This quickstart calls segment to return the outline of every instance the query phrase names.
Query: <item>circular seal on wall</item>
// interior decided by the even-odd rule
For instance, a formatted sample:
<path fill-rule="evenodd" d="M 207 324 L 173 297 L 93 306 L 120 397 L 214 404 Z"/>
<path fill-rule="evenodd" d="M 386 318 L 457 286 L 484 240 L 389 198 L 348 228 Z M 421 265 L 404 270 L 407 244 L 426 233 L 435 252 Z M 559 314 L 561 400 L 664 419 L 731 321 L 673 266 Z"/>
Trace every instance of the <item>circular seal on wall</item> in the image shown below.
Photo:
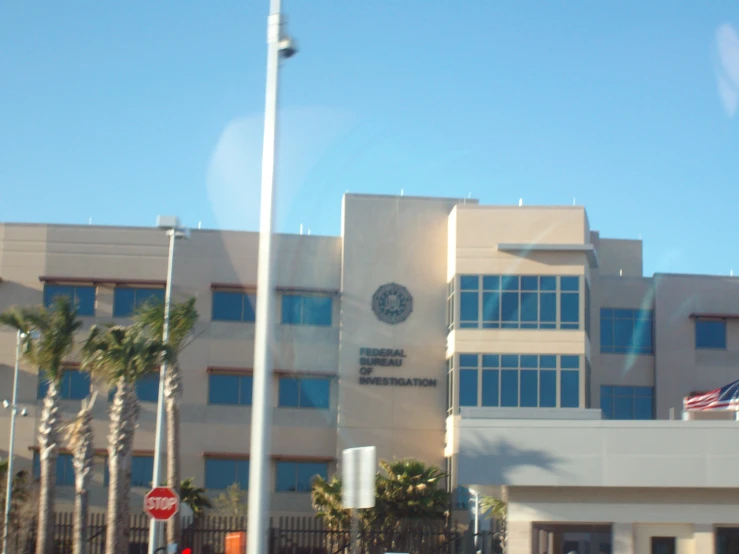
<path fill-rule="evenodd" d="M 372 309 L 379 320 L 389 324 L 395 324 L 400 323 L 406 320 L 412 312 L 413 302 L 412 297 L 407 288 L 396 283 L 389 283 L 379 287 L 372 297 Z"/>

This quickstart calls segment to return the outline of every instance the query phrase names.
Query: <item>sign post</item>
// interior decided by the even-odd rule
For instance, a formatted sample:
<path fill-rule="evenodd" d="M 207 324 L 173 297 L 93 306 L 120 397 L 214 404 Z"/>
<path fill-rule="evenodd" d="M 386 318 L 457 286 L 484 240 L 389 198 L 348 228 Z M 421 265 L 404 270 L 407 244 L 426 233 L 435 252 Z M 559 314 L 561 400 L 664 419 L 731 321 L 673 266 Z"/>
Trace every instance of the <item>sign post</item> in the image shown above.
<path fill-rule="evenodd" d="M 172 489 L 168 487 L 155 487 L 144 496 L 144 511 L 153 519 L 157 521 L 167 521 L 179 511 L 179 504 L 180 500 L 178 494 Z"/>
<path fill-rule="evenodd" d="M 345 449 L 342 456 L 342 503 L 344 508 L 351 510 L 351 532 L 352 554 L 359 554 L 359 525 L 356 510 L 375 507 L 375 502 L 376 448 L 373 446 Z"/>

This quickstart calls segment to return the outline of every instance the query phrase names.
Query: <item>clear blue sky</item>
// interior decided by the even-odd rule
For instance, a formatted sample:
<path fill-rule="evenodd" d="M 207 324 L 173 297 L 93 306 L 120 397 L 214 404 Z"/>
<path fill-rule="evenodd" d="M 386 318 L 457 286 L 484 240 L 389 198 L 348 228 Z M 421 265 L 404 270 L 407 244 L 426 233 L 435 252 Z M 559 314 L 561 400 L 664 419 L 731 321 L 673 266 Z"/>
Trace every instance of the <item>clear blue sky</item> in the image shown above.
<path fill-rule="evenodd" d="M 739 44 L 734 29 L 739 22 L 739 5 L 732 2 L 643 2 L 440 0 L 284 0 L 292 31 L 302 51 L 282 68 L 279 228 L 296 233 L 301 222 L 317 234 L 338 234 L 342 193 L 352 192 L 475 197 L 488 204 L 569 204 L 574 200 L 588 208 L 591 225 L 605 236 L 645 239 L 645 271 L 739 273 L 736 212 L 739 205 L 739 122 L 734 116 L 739 88 Z M 177 214 L 191 227 L 256 229 L 265 67 L 267 0 L 100 1 L 37 2 L 4 2 L 0 14 L 0 220 L 107 224 L 152 225 L 157 214 Z"/>

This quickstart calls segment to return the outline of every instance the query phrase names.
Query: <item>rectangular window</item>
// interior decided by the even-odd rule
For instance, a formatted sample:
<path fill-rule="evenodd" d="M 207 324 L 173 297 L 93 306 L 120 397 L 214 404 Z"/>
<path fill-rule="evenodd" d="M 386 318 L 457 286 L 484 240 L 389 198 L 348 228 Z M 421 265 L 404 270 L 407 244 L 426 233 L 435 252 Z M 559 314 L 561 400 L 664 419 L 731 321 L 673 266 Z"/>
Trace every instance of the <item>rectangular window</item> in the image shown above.
<path fill-rule="evenodd" d="M 212 296 L 212 321 L 255 322 L 256 295 L 251 293 L 228 291 L 213 291 Z"/>
<path fill-rule="evenodd" d="M 163 288 L 116 287 L 114 290 L 113 309 L 113 317 L 130 317 L 145 304 L 151 302 L 163 302 L 165 292 Z"/>
<path fill-rule="evenodd" d="M 313 479 L 317 476 L 327 479 L 328 473 L 328 463 L 304 462 L 278 461 L 276 465 L 276 492 L 310 492 Z"/>
<path fill-rule="evenodd" d="M 324 409 L 328 409 L 330 401 L 330 379 L 323 377 L 280 377 L 279 382 L 279 407 Z"/>
<path fill-rule="evenodd" d="M 478 406 L 478 372 L 477 368 L 471 369 L 460 367 L 459 400 L 459 404 L 461 407 L 470 406 Z"/>
<path fill-rule="evenodd" d="M 726 320 L 695 319 L 695 345 L 696 349 L 726 349 Z"/>
<path fill-rule="evenodd" d="M 209 490 L 222 490 L 227 488 L 237 482 L 242 490 L 248 490 L 249 476 L 249 460 L 242 459 L 212 458 L 205 458 L 205 488 Z"/>
<path fill-rule="evenodd" d="M 95 316 L 96 287 L 91 285 L 87 286 L 56 285 L 46 284 L 44 287 L 44 306 L 48 308 L 52 306 L 56 298 L 61 297 L 67 297 L 72 304 L 76 306 L 76 311 L 79 316 Z"/>
<path fill-rule="evenodd" d="M 131 462 L 131 479 L 130 483 L 132 487 L 142 487 L 151 488 L 153 480 L 153 456 L 143 455 L 133 455 Z M 109 483 L 109 473 L 108 460 L 106 457 L 104 476 L 104 485 L 107 487 Z"/>
<path fill-rule="evenodd" d="M 215 405 L 252 405 L 253 375 L 209 374 L 209 398 L 208 403 Z"/>
<path fill-rule="evenodd" d="M 454 278 L 448 283 L 447 312 L 447 329 L 450 331 L 454 329 L 455 316 L 454 303 L 455 283 L 455 279 Z"/>
<path fill-rule="evenodd" d="M 62 400 L 80 400 L 86 398 L 90 392 L 90 375 L 86 372 L 82 372 L 76 369 L 64 369 L 60 385 L 60 396 Z M 48 386 L 48 380 L 42 370 L 39 374 L 39 380 L 37 394 L 37 398 L 42 399 L 46 397 Z"/>
<path fill-rule="evenodd" d="M 61 453 L 57 455 L 56 468 L 56 485 L 61 486 L 74 486 L 75 482 L 74 481 L 75 477 L 73 463 L 73 454 Z M 32 468 L 33 475 L 35 479 L 40 478 L 40 459 L 38 451 L 33 453 Z"/>
<path fill-rule="evenodd" d="M 282 316 L 281 320 L 282 324 L 299 325 L 328 326 L 332 326 L 332 297 L 328 296 L 312 296 L 288 294 L 282 294 Z"/>
<path fill-rule="evenodd" d="M 605 386 L 600 387 L 601 401 L 601 409 L 605 419 L 624 420 L 645 420 L 654 419 L 654 387 L 616 386 Z"/>
<path fill-rule="evenodd" d="M 601 330 L 600 335 L 601 353 L 630 354 L 653 354 L 653 311 L 648 310 L 613 308 L 601 308 L 600 314 Z"/>
<path fill-rule="evenodd" d="M 460 328 L 515 329 L 580 329 L 580 307 L 579 302 L 580 296 L 579 289 L 580 277 L 572 276 L 559 277 L 554 276 L 476 275 L 460 275 L 459 280 Z M 558 321 L 558 289 L 559 293 L 560 316 Z M 449 295 L 453 295 L 452 288 Z M 560 282 L 560 288 L 556 285 Z"/>
<path fill-rule="evenodd" d="M 136 383 L 135 387 L 137 398 L 142 402 L 158 402 L 159 382 L 159 372 L 153 372 L 140 378 Z M 108 401 L 112 402 L 116 393 L 117 387 L 110 387 L 108 395 Z"/>
<path fill-rule="evenodd" d="M 579 408 L 579 371 L 575 370 L 562 370 L 560 373 L 560 407 L 567 408 Z"/>

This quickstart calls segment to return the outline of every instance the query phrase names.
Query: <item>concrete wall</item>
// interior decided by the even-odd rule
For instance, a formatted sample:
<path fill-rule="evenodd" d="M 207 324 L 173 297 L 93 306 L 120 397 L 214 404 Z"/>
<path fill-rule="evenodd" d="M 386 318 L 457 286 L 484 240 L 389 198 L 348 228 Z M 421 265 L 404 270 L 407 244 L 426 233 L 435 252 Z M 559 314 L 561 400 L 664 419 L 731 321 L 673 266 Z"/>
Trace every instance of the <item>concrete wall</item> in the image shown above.
<path fill-rule="evenodd" d="M 444 423 L 446 415 L 446 361 L 445 348 L 446 326 L 448 216 L 454 206 L 463 200 L 347 195 L 344 200 L 342 307 L 339 358 L 339 380 L 338 449 L 375 444 L 379 458 L 391 459 L 414 456 L 439 465 L 443 464 Z M 401 367 L 376 367 L 370 377 L 428 378 L 436 381 L 435 387 L 359 385 L 360 351 L 363 347 L 403 350 L 406 356 Z M 371 308 L 373 295 L 380 285 L 396 283 L 407 288 L 413 299 L 413 311 L 403 323 L 389 324 L 379 320 Z"/>
<path fill-rule="evenodd" d="M 523 420 L 467 419 L 463 417 L 456 420 L 458 425 L 454 433 L 457 442 L 458 479 L 461 484 L 476 485 L 611 487 L 706 487 L 739 488 L 739 476 L 734 469 L 739 459 L 739 444 L 733 438 L 736 433 L 736 421 L 633 421 Z"/>

